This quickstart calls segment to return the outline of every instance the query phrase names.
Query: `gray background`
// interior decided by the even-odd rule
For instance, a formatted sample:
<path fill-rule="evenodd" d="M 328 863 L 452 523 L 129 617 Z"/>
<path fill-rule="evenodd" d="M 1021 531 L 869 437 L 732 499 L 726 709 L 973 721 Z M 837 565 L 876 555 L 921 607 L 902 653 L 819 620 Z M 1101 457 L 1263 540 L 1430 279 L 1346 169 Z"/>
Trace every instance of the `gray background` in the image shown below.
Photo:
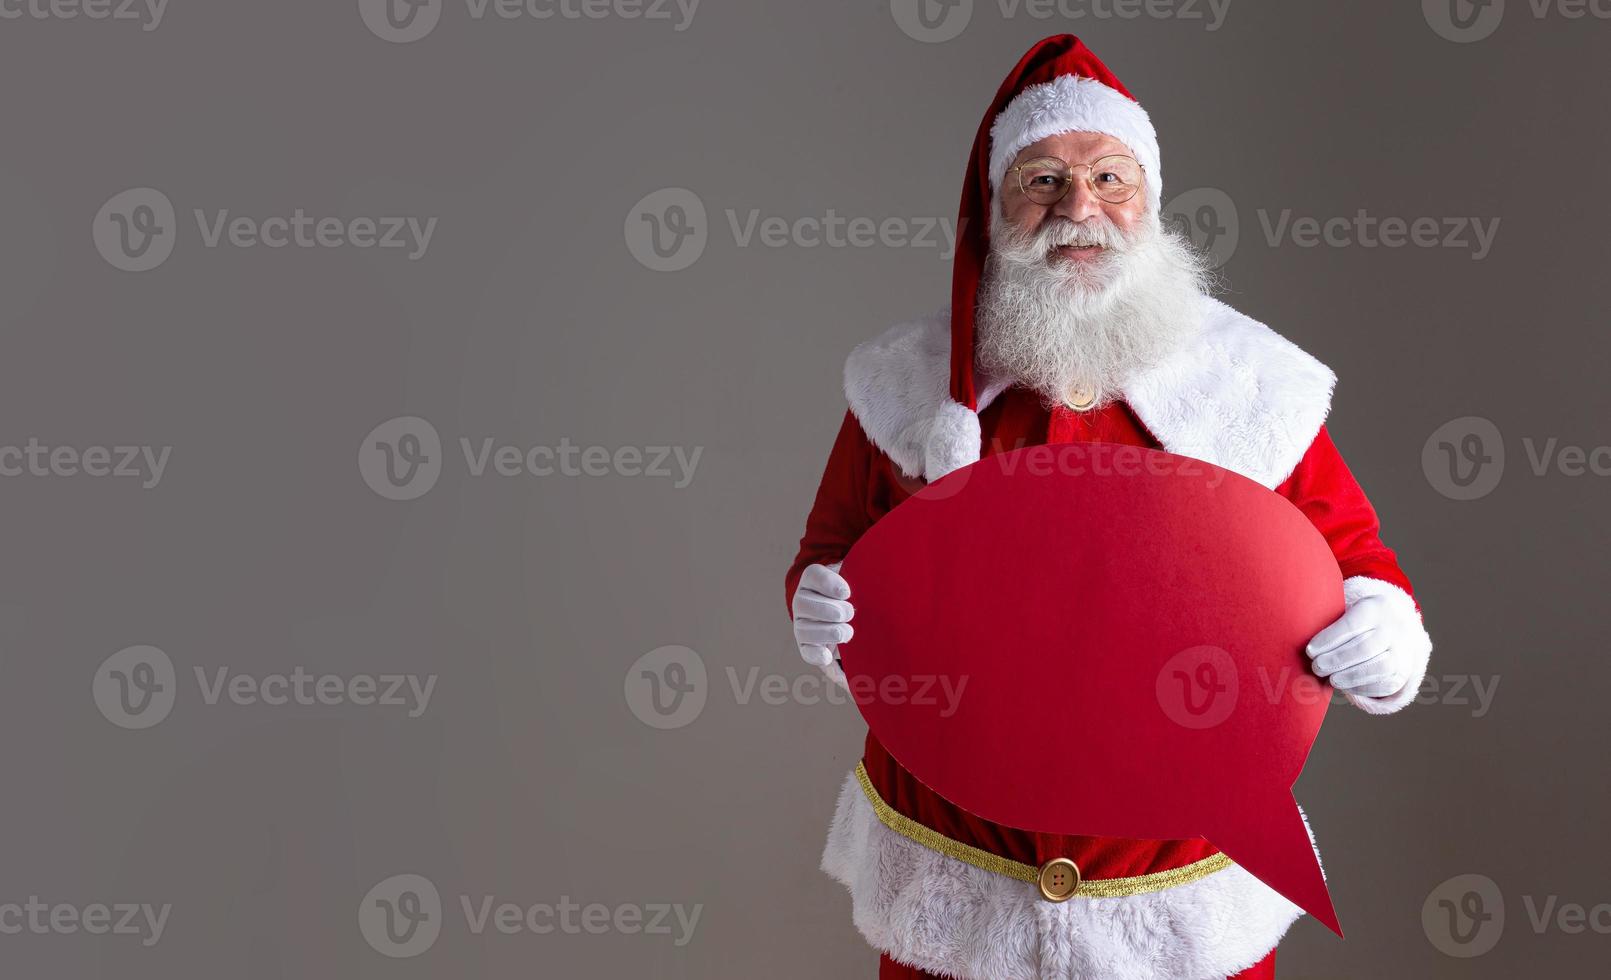
<path fill-rule="evenodd" d="M 355 4 L 171 3 L 155 31 L 122 20 L 0 19 L 5 151 L 0 157 L 0 444 L 173 446 L 161 483 L 66 475 L 0 479 L 7 529 L 0 583 L 0 736 L 6 807 L 0 901 L 173 903 L 161 942 L 78 933 L 0 935 L 0 974 L 22 977 L 872 977 L 877 958 L 852 929 L 847 895 L 816 869 L 826 822 L 864 731 L 853 705 L 739 700 L 728 672 L 810 678 L 790 641 L 780 584 L 844 407 L 839 374 L 847 350 L 887 324 L 944 303 L 950 271 L 940 248 L 741 247 L 726 215 L 953 218 L 969 141 L 1004 71 L 1039 36 L 1069 29 L 1085 38 L 1151 110 L 1164 146 L 1165 194 L 1218 187 L 1238 209 L 1241 241 L 1225 267 L 1233 305 L 1281 330 L 1341 375 L 1331 426 L 1415 583 L 1436 643 L 1433 676 L 1499 682 L 1486 714 L 1450 695 L 1387 719 L 1335 710 L 1297 788 L 1326 854 L 1347 942 L 1304 919 L 1281 946 L 1282 977 L 1599 977 L 1611 935 L 1532 927 L 1525 904 L 1611 902 L 1605 811 L 1606 477 L 1531 471 L 1523 440 L 1593 448 L 1611 442 L 1606 387 L 1605 69 L 1611 22 L 1511 6 L 1490 38 L 1456 44 L 1415 4 L 1232 3 L 1218 31 L 1182 17 L 1040 19 L 981 1 L 960 37 L 928 44 L 904 34 L 888 4 L 705 3 L 686 26 L 638 18 L 474 20 L 461 0 L 417 43 L 393 44 L 367 29 Z M 516 901 L 703 904 L 691 943 L 660 935 L 471 935 L 457 896 Z M 514 444 L 701 447 L 693 484 L 640 477 L 471 477 L 456 446 L 460 435 Z M 263 216 L 436 216 L 430 251 L 205 247 L 191 210 Z M 300 665 L 316 673 L 437 674 L 430 709 L 203 703 L 193 668 L 264 676 Z M 1493 250 L 1270 245 L 1258 213 L 1352 217 L 1361 207 L 1374 216 L 1502 219 Z M 401 872 L 428 876 L 448 906 L 440 940 L 415 958 L 383 957 L 359 933 L 358 908 L 371 886 Z M 441 480 L 415 501 L 383 500 L 355 464 L 365 432 L 403 414 L 428 418 L 444 441 Z M 113 194 L 157 187 L 179 212 L 173 255 L 151 272 L 120 272 L 97 252 L 90 225 Z M 162 648 L 180 675 L 172 715 L 144 731 L 110 724 L 91 695 L 102 661 L 136 643 Z M 691 189 L 708 211 L 704 254 L 682 272 L 652 271 L 628 250 L 635 201 L 666 187 Z M 1433 890 L 1466 873 L 1491 877 L 1507 905 L 1503 936 L 1485 956 L 1448 957 L 1420 914 Z M 1438 427 L 1469 415 L 1493 421 L 1507 450 L 1503 480 L 1480 500 L 1450 500 L 1421 459 Z M 703 712 L 671 731 L 644 724 L 628 704 L 635 660 L 667 644 L 693 648 L 708 671 Z"/>

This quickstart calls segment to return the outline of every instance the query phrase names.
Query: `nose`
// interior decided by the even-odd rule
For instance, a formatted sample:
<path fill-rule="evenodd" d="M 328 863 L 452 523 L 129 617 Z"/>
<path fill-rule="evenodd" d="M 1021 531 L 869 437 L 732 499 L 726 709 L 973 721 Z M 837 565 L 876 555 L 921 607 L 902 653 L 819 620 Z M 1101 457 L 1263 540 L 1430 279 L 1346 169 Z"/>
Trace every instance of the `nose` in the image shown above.
<path fill-rule="evenodd" d="M 1101 201 L 1096 197 L 1089 182 L 1082 173 L 1077 173 L 1070 191 L 1053 207 L 1053 214 L 1066 217 L 1076 222 L 1082 222 L 1102 213 Z"/>

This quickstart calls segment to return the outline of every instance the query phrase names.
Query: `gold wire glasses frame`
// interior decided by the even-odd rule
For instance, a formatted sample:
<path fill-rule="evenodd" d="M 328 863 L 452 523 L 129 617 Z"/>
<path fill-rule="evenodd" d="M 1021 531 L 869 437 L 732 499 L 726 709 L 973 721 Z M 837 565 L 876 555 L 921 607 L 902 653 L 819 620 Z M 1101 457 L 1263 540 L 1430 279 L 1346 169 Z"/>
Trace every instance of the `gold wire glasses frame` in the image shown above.
<path fill-rule="evenodd" d="M 1010 169 L 1009 173 L 1015 173 L 1020 190 L 1033 202 L 1043 205 L 1055 204 L 1067 196 L 1074 183 L 1075 172 L 1080 168 L 1086 168 L 1085 181 L 1098 199 L 1111 204 L 1126 203 L 1138 193 L 1144 174 L 1145 167 L 1132 157 L 1121 155 L 1109 155 L 1087 164 L 1071 165 L 1056 157 L 1037 158 Z M 1096 179 L 1099 172 L 1108 179 L 1099 184 Z M 1038 183 L 1046 179 L 1055 179 L 1055 184 Z"/>

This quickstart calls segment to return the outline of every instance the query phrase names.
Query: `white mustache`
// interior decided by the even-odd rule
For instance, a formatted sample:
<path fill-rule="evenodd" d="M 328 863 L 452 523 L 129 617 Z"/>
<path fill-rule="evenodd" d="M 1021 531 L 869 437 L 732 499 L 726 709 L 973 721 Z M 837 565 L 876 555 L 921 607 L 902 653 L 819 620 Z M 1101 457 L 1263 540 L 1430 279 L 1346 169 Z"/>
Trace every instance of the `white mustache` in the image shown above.
<path fill-rule="evenodd" d="M 1117 251 L 1125 248 L 1129 244 L 1118 228 L 1110 223 L 1095 224 L 1091 222 L 1076 223 L 1066 218 L 1055 218 L 1038 231 L 1035 240 L 1035 245 L 1045 251 L 1064 246 L 1099 246 Z"/>

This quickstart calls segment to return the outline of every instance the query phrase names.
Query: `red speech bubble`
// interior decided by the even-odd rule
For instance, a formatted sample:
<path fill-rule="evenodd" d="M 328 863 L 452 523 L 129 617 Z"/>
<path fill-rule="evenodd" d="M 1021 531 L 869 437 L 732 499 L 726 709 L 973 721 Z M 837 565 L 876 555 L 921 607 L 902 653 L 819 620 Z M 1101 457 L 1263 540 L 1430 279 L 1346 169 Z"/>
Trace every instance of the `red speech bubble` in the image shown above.
<path fill-rule="evenodd" d="M 1204 462 L 1138 447 L 1087 443 L 1031 447 L 993 456 L 937 481 L 889 513 L 860 538 L 841 568 L 852 589 L 855 635 L 839 649 L 852 692 L 873 733 L 912 774 L 951 802 L 996 823 L 1033 832 L 1157 839 L 1205 837 L 1248 871 L 1342 936 L 1324 877 L 1291 791 L 1325 716 L 1331 690 L 1312 675 L 1303 647 L 1345 610 L 1340 571 L 1324 539 L 1294 506 L 1253 481 Z M 955 697 L 880 697 L 878 691 L 918 689 L 923 681 Z"/>

